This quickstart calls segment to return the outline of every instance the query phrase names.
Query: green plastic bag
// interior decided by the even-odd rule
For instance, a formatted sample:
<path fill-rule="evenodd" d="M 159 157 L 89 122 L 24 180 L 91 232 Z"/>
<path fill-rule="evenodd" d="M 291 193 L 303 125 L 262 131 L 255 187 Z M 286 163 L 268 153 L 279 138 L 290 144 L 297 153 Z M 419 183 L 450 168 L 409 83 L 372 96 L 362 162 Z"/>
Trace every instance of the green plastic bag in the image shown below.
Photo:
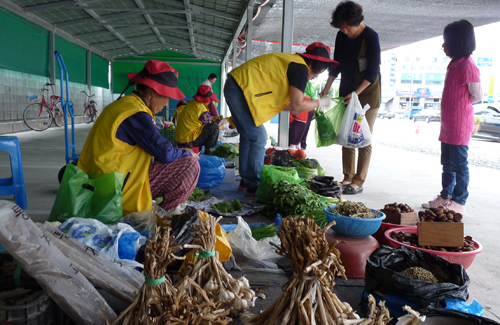
<path fill-rule="evenodd" d="M 260 183 L 256 192 L 256 194 L 259 203 L 264 203 L 268 197 L 271 190 L 273 184 L 277 183 L 281 180 L 287 180 L 288 182 L 297 184 L 301 182 L 301 181 L 295 168 L 293 167 L 286 167 L 270 165 L 264 165 L 260 178 Z"/>
<path fill-rule="evenodd" d="M 122 191 L 125 175 L 115 171 L 109 174 L 95 175 L 88 175 L 73 164 L 68 164 L 65 171 L 53 206 L 48 220 L 63 222 L 70 218 L 75 217 L 92 218 L 100 221 L 106 224 L 113 224 L 123 217 L 122 206 L 123 195 Z"/>
<path fill-rule="evenodd" d="M 344 105 L 341 97 L 331 99 L 336 104 L 333 108 L 324 110 L 321 108 L 313 112 L 316 122 L 316 130 L 315 135 L 317 147 L 324 147 L 329 146 L 336 143 L 336 140 L 345 111 L 345 105 Z"/>

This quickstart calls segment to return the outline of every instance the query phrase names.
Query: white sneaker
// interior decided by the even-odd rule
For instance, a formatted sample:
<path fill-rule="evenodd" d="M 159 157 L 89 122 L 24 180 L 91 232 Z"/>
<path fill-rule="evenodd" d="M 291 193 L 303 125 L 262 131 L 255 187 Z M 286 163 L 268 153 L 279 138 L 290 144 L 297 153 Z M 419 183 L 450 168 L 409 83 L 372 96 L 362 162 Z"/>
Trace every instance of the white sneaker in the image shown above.
<path fill-rule="evenodd" d="M 466 210 L 466 209 L 465 205 L 462 205 L 452 200 L 450 200 L 448 204 L 445 206 L 448 210 L 452 210 L 456 212 L 457 213 L 465 214 Z"/>
<path fill-rule="evenodd" d="M 444 199 L 439 195 L 437 195 L 436 198 L 426 203 L 424 203 L 423 202 L 422 207 L 427 209 L 432 208 L 436 208 L 440 206 L 442 206 L 444 207 L 449 204 L 450 200 L 448 199 Z"/>

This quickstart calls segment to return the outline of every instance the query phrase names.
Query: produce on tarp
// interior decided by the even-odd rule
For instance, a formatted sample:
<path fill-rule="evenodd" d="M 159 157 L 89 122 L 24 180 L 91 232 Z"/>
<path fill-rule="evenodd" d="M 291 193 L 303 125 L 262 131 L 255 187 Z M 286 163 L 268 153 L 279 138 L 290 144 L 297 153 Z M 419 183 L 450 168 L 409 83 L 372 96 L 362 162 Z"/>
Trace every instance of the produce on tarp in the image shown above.
<path fill-rule="evenodd" d="M 338 183 L 338 182 L 334 180 L 334 177 L 328 176 L 314 176 L 306 181 L 312 191 L 322 196 L 329 197 L 340 198 L 342 193 L 342 187 Z"/>
<path fill-rule="evenodd" d="M 237 280 L 227 273 L 219 259 L 218 254 L 215 249 L 216 239 L 216 226 L 222 217 L 216 218 L 208 214 L 204 221 L 200 220 L 199 225 L 194 225 L 192 235 L 195 243 L 201 247 L 197 252 L 195 260 L 191 263 L 188 262 L 184 270 L 186 275 L 178 286 L 180 300 L 187 297 L 196 301 L 210 300 L 220 303 L 220 307 L 233 315 L 237 315 L 254 306 L 255 296 L 255 292 L 251 290 L 247 279 L 243 277 Z M 200 290 L 197 288 L 204 288 Z"/>
<path fill-rule="evenodd" d="M 307 155 L 304 150 L 300 149 L 287 149 L 287 150 L 291 155 L 293 157 L 298 159 L 302 159 L 307 158 Z"/>
<path fill-rule="evenodd" d="M 292 157 L 290 161 L 295 163 L 300 166 L 294 168 L 297 170 L 300 180 L 308 180 L 312 177 L 317 175 L 324 176 L 325 172 L 316 159 L 310 159 L 306 158 L 302 159 L 299 159 Z"/>
<path fill-rule="evenodd" d="M 229 312 L 219 308 L 219 305 L 205 295 L 200 295 L 198 300 L 185 296 L 180 296 L 178 291 L 173 285 L 169 277 L 166 273 L 166 269 L 169 263 L 176 259 L 184 259 L 173 254 L 174 250 L 180 248 L 171 246 L 174 239 L 170 236 L 170 229 L 163 231 L 159 231 L 146 245 L 145 254 L 144 271 L 146 279 L 134 301 L 112 324 L 165 324 L 180 325 L 203 324 L 227 324 L 231 319 L 227 317 Z M 202 291 L 204 290 L 195 284 L 194 284 L 192 289 Z M 183 248 L 201 248 L 197 245 L 190 245 Z"/>
<path fill-rule="evenodd" d="M 205 201 L 206 200 L 214 196 L 209 194 L 210 190 L 204 190 L 198 187 L 196 187 L 193 191 L 191 195 L 189 196 L 188 201 L 197 202 Z"/>
<path fill-rule="evenodd" d="M 264 238 L 272 237 L 277 235 L 276 229 L 274 224 L 271 224 L 261 227 L 251 228 L 252 236 L 256 241 L 260 240 Z"/>
<path fill-rule="evenodd" d="M 221 202 L 214 204 L 211 205 L 211 207 L 217 210 L 222 213 L 228 213 L 242 210 L 243 209 L 243 205 L 241 203 L 238 199 L 236 199 L 230 202 Z"/>
<path fill-rule="evenodd" d="M 285 180 L 280 180 L 279 182 L 273 185 L 265 202 L 266 207 L 265 210 L 268 216 L 275 217 L 278 212 L 281 215 L 302 215 L 305 213 L 323 208 L 325 205 L 319 196 L 307 188 L 301 185 L 291 183 Z"/>
<path fill-rule="evenodd" d="M 335 276 L 341 276 L 346 279 L 345 270 L 340 261 L 340 253 L 336 247 L 339 241 L 328 242 L 325 235 L 327 231 L 334 223 L 330 223 L 324 230 L 314 224 L 314 217 L 297 217 L 285 217 L 279 227 L 280 232 L 279 237 L 281 241 L 280 246 L 273 244 L 278 254 L 290 260 L 294 274 L 290 281 L 284 285 L 282 294 L 271 306 L 256 316 L 248 312 L 241 316 L 242 324 L 252 325 L 285 324 L 289 325 L 302 324 L 385 324 L 391 320 L 389 313 L 383 302 L 378 309 L 375 300 L 371 295 L 367 319 L 361 319 L 348 303 L 341 302 L 333 291 Z"/>

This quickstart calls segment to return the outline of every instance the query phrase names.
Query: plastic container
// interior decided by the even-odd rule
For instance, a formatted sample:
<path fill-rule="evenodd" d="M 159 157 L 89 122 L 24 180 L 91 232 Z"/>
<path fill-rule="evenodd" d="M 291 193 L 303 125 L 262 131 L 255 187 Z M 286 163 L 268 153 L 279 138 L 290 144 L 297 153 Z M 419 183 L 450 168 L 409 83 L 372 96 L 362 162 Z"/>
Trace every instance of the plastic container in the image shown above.
<path fill-rule="evenodd" d="M 333 205 L 325 208 L 324 209 L 328 223 L 334 221 L 337 223 L 331 227 L 335 232 L 341 235 L 354 238 L 363 238 L 369 236 L 373 234 L 378 230 L 380 226 L 382 221 L 386 218 L 385 214 L 379 211 L 372 209 L 371 210 L 378 218 L 369 218 L 365 219 L 348 217 L 337 214 L 330 211 L 330 208 L 334 208 L 338 205 Z"/>
<path fill-rule="evenodd" d="M 169 140 L 173 143 L 175 143 L 175 139 L 174 132 L 175 134 L 175 129 L 171 128 L 167 129 L 165 129 L 159 130 L 162 136 L 163 136 Z"/>
<path fill-rule="evenodd" d="M 450 262 L 450 263 L 459 264 L 463 266 L 466 269 L 471 265 L 477 254 L 479 254 L 483 250 L 483 246 L 477 241 L 473 240 L 476 250 L 472 251 L 460 252 L 445 252 L 427 249 L 411 246 L 397 241 L 391 238 L 390 235 L 392 231 L 396 231 L 393 229 L 388 229 L 385 233 L 385 237 L 391 247 L 396 248 L 403 246 L 413 249 L 421 250 L 426 252 L 440 256 Z M 409 233 L 417 233 L 416 227 L 402 227 L 397 229 L 397 231 L 401 231 Z"/>
<path fill-rule="evenodd" d="M 406 227 L 412 227 L 417 228 L 417 226 L 413 226 L 394 224 L 385 222 L 381 222 L 381 224 L 379 228 L 373 235 L 374 238 L 378 241 L 380 245 L 385 245 L 390 246 L 389 242 L 386 240 L 385 235 L 385 231 L 389 229 L 395 230 L 399 231 L 399 228 Z"/>
<path fill-rule="evenodd" d="M 60 325 L 72 323 L 68 318 L 52 299 L 43 291 L 40 296 L 33 301 L 23 305 L 9 306 L 0 305 L 0 324 L 25 325 Z"/>

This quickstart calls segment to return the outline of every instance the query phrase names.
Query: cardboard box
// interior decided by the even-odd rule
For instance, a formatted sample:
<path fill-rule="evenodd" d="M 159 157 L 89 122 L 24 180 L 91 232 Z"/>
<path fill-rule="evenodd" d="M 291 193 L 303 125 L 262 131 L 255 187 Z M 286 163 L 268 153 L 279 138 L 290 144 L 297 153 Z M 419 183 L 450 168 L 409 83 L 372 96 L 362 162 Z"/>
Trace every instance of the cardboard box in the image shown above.
<path fill-rule="evenodd" d="M 414 226 L 416 225 L 418 221 L 418 217 L 417 212 L 399 213 L 387 211 L 381 211 L 386 215 L 386 219 L 383 220 L 384 223 L 390 223 L 392 224 Z"/>
<path fill-rule="evenodd" d="M 419 246 L 450 247 L 463 247 L 464 243 L 464 224 L 460 222 L 418 222 L 417 225 Z"/>
<path fill-rule="evenodd" d="M 235 168 L 233 163 L 232 162 L 228 162 L 225 170 L 226 171 L 225 176 L 223 180 L 223 183 L 235 183 Z"/>

